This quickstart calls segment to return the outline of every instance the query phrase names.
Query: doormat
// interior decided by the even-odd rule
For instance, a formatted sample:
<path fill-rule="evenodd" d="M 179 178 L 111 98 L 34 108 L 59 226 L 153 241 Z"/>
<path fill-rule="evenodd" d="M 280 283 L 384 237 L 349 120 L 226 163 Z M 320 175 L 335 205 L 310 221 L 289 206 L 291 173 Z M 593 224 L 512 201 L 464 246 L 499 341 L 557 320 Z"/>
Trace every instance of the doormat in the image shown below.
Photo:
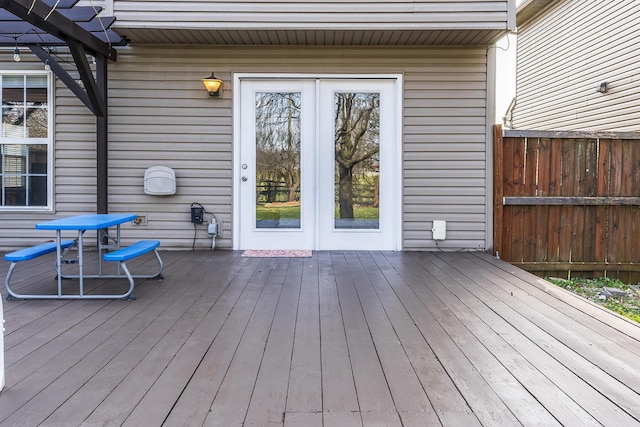
<path fill-rule="evenodd" d="M 245 250 L 242 255 L 244 257 L 312 257 L 312 250 Z"/>

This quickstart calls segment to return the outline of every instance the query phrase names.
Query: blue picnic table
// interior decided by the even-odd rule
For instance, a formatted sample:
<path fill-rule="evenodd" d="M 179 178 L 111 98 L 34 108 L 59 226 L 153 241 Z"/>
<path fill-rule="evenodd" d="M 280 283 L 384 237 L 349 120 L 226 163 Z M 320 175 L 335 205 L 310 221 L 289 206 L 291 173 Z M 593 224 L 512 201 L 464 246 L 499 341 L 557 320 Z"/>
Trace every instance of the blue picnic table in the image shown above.
<path fill-rule="evenodd" d="M 56 232 L 55 242 L 46 243 L 29 248 L 24 249 L 5 255 L 5 260 L 12 262 L 5 281 L 9 299 L 53 299 L 57 298 L 72 299 L 110 299 L 114 298 L 133 299 L 134 278 L 162 278 L 163 263 L 156 249 L 161 243 L 157 240 L 142 240 L 126 248 L 121 248 L 121 224 L 137 219 L 137 214 L 123 213 L 119 214 L 86 214 L 61 218 L 36 224 L 35 228 L 41 230 L 51 230 Z M 29 294 L 19 294 L 11 289 L 10 280 L 15 268 L 19 262 L 26 261 L 56 251 L 57 294 L 53 295 Z M 128 278 L 130 286 L 124 294 L 86 294 L 84 287 L 84 280 L 92 278 Z M 96 230 L 98 234 L 98 271 L 94 274 L 86 274 L 84 263 L 84 233 L 89 230 Z M 141 275 L 132 275 L 126 265 L 126 261 L 137 257 L 153 250 L 159 265 L 159 269 L 155 274 Z M 63 294 L 62 287 L 62 279 L 79 279 L 79 290 L 77 294 Z M 116 274 L 103 274 L 103 260 L 118 262 L 118 270 Z M 78 264 L 78 274 L 64 274 L 61 266 L 65 264 Z M 62 231 L 77 231 L 77 237 L 73 240 L 62 240 Z M 75 259 L 64 258 L 73 247 L 77 248 L 77 255 Z M 109 234 L 109 228 L 116 227 L 115 235 Z"/>

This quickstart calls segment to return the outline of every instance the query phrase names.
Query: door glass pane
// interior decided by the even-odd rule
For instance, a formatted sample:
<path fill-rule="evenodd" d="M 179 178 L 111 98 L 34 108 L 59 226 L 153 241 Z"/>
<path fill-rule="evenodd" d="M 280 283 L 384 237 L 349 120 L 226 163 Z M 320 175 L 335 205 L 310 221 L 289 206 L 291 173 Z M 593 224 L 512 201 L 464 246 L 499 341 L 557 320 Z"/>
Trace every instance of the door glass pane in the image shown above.
<path fill-rule="evenodd" d="M 301 92 L 291 93 L 257 92 L 255 100 L 256 121 L 255 125 L 256 157 L 256 228 L 300 228 L 301 194 L 300 184 L 301 170 Z"/>
<path fill-rule="evenodd" d="M 354 93 L 340 92 L 334 94 L 335 110 L 334 138 L 335 148 L 335 205 L 334 228 L 339 229 L 379 229 L 379 208 L 380 122 L 380 93 Z"/>

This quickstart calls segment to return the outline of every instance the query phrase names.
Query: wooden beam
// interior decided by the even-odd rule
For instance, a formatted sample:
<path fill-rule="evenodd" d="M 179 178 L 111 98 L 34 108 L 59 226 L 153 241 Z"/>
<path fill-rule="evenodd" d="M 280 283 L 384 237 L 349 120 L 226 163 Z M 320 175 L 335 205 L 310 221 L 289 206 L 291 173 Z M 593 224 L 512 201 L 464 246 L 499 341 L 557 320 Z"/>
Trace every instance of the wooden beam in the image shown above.
<path fill-rule="evenodd" d="M 87 53 L 82 45 L 73 40 L 69 40 L 68 45 L 75 62 L 78 71 L 90 101 L 93 106 L 93 111 L 96 116 L 104 116 L 106 113 L 105 100 L 99 91 L 90 66 L 87 59 Z M 97 57 L 102 56 L 98 54 Z"/>
<path fill-rule="evenodd" d="M 510 260 L 509 264 L 530 272 L 541 271 L 600 271 L 611 271 L 640 272 L 640 264 L 628 263 L 585 262 L 511 262 Z"/>
<path fill-rule="evenodd" d="M 51 7 L 40 1 L 33 2 L 32 0 L 0 0 L 0 7 L 5 9 L 19 18 L 39 28 L 56 37 L 67 42 L 74 41 L 81 44 L 93 54 L 100 54 L 112 60 L 116 60 L 116 51 L 110 46 L 103 42 L 57 11 L 51 11 Z M 47 19 L 43 18 L 49 15 Z"/>
<path fill-rule="evenodd" d="M 640 206 L 640 197 L 503 197 L 503 205 L 522 205 L 531 206 L 552 205 L 575 206 Z"/>
<path fill-rule="evenodd" d="M 87 93 L 76 81 L 73 77 L 69 75 L 65 69 L 52 57 L 39 46 L 37 45 L 28 45 L 29 49 L 44 63 L 47 59 L 51 68 L 54 73 L 76 96 L 95 116 L 96 114 L 93 103 L 91 101 Z"/>
<path fill-rule="evenodd" d="M 615 132 L 593 131 L 557 131 L 535 130 L 503 129 L 503 137 L 508 138 L 534 138 L 557 139 L 615 139 L 640 139 L 640 132 Z"/>
<path fill-rule="evenodd" d="M 92 32 L 101 32 L 105 29 L 109 29 L 114 22 L 115 22 L 116 18 L 114 17 L 108 17 L 100 18 L 96 17 L 90 21 L 86 22 L 76 22 L 79 26 L 87 31 Z"/>
<path fill-rule="evenodd" d="M 56 4 L 60 8 L 69 8 L 74 6 L 80 0 L 42 0 L 42 1 L 50 6 L 52 6 Z"/>
<path fill-rule="evenodd" d="M 109 158 L 108 147 L 108 97 L 107 93 L 108 89 L 108 60 L 102 56 L 96 57 L 96 86 L 100 96 L 104 99 L 104 106 L 105 114 L 96 117 L 96 172 L 97 176 L 96 201 L 96 205 L 97 213 L 109 213 L 108 200 L 109 189 L 108 176 L 108 162 Z"/>

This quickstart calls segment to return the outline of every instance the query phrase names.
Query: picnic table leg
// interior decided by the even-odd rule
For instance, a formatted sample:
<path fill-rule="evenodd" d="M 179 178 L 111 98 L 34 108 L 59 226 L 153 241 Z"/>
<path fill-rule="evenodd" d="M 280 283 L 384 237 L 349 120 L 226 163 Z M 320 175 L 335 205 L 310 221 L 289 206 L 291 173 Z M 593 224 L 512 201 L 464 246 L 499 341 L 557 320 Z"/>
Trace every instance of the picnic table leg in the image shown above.
<path fill-rule="evenodd" d="M 7 297 L 7 300 L 11 300 L 18 299 L 10 287 L 10 280 L 12 276 L 13 272 L 17 265 L 17 263 L 16 262 L 12 262 L 7 273 L 5 280 L 5 287 L 8 293 Z"/>
<path fill-rule="evenodd" d="M 134 284 L 134 280 L 130 272 L 126 266 L 127 265 L 123 262 L 119 262 L 119 267 L 121 266 L 123 271 L 124 271 L 127 278 L 130 286 L 128 291 L 123 295 L 122 299 L 127 300 L 135 300 L 136 298 L 134 294 L 133 296 Z"/>
<path fill-rule="evenodd" d="M 80 297 L 84 296 L 83 268 L 83 231 L 78 229 L 78 254 L 79 276 L 79 293 Z"/>
<path fill-rule="evenodd" d="M 61 268 L 62 262 L 62 250 L 61 246 L 62 242 L 61 235 L 61 231 L 57 229 L 56 234 L 56 268 L 58 284 L 58 296 L 62 296 L 62 266 Z"/>

